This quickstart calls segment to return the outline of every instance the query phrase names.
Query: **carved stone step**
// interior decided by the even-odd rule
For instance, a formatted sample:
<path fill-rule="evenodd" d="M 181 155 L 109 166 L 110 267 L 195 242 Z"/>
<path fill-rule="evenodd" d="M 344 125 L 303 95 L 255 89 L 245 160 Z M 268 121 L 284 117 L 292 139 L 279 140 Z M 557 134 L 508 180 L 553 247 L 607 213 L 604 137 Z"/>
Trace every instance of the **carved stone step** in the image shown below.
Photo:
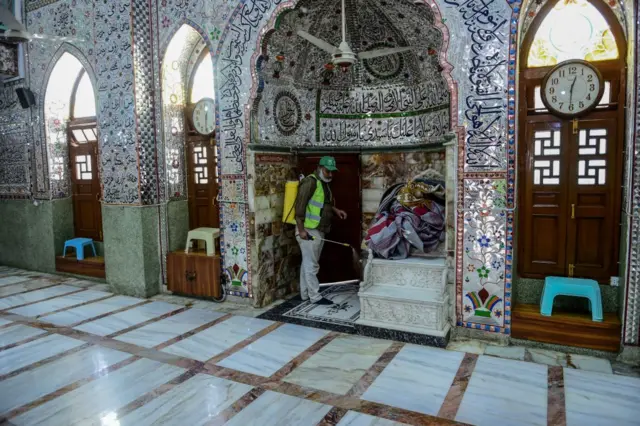
<path fill-rule="evenodd" d="M 448 319 L 449 305 L 449 296 L 440 292 L 422 289 L 375 285 L 359 292 L 361 307 L 360 317 L 356 324 L 393 329 L 441 337 L 446 336 L 450 328 Z"/>
<path fill-rule="evenodd" d="M 440 293 L 444 293 L 447 281 L 447 271 L 446 260 L 443 258 L 424 258 L 412 257 L 407 259 L 399 260 L 371 259 L 371 265 L 370 274 L 365 285 L 381 286 L 390 285 L 396 287 L 400 287 L 430 290 Z"/>

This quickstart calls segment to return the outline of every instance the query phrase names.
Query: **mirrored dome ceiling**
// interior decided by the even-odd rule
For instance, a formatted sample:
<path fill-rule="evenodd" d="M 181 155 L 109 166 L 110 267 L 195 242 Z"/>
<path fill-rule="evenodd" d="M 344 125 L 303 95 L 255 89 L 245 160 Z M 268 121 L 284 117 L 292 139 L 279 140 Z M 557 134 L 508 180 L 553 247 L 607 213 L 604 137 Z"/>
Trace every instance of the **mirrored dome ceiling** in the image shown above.
<path fill-rule="evenodd" d="M 345 74 L 337 68 L 330 70 L 331 54 L 313 45 L 298 35 L 297 30 L 303 30 L 335 46 L 341 43 L 341 0 L 301 0 L 295 9 L 284 12 L 278 19 L 276 29 L 268 34 L 263 41 L 263 59 L 260 69 L 261 76 L 269 83 L 293 83 L 297 86 L 322 88 L 345 89 L 356 87 L 372 88 L 384 86 L 413 85 L 427 81 L 441 88 L 438 92 L 448 92 L 439 62 L 439 56 L 443 43 L 443 35 L 435 26 L 434 15 L 430 8 L 423 4 L 415 4 L 407 0 L 346 0 L 346 11 L 347 23 L 346 40 L 355 53 L 389 47 L 417 46 L 411 51 L 365 60 L 358 60 Z"/>

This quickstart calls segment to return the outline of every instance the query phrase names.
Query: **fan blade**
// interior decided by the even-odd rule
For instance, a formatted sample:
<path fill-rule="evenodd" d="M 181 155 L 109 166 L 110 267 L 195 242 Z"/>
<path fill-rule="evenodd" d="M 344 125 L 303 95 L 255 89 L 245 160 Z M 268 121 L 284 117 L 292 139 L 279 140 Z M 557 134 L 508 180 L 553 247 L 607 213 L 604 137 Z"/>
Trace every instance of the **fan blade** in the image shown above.
<path fill-rule="evenodd" d="M 23 24 L 19 22 L 9 10 L 3 7 L 0 7 L 0 21 L 3 25 L 9 29 L 21 32 L 26 31 L 26 29 Z"/>
<path fill-rule="evenodd" d="M 410 47 L 389 48 L 375 50 L 358 53 L 358 59 L 370 59 L 378 57 L 385 56 L 393 54 L 401 53 L 412 50 L 416 47 L 413 46 L 408 46 Z"/>
<path fill-rule="evenodd" d="M 317 38 L 306 32 L 298 29 L 297 33 L 299 36 L 305 39 L 317 47 L 331 54 L 333 54 L 339 49 L 322 40 Z"/>

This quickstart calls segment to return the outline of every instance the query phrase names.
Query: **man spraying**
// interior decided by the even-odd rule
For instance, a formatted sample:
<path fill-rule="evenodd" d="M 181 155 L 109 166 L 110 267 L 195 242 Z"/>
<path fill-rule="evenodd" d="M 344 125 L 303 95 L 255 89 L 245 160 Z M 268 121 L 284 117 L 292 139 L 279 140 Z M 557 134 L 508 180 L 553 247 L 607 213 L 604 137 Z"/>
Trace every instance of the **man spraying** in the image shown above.
<path fill-rule="evenodd" d="M 336 208 L 329 184 L 332 180 L 333 172 L 337 171 L 336 162 L 333 157 L 326 156 L 321 158 L 318 169 L 312 174 L 303 179 L 299 185 L 295 208 L 295 217 L 297 226 L 296 237 L 301 249 L 302 261 L 300 276 L 300 293 L 303 300 L 309 300 L 313 303 L 321 305 L 333 305 L 332 301 L 321 296 L 319 292 L 319 281 L 317 277 L 319 270 L 319 261 L 324 243 L 323 239 L 326 234 L 330 232 L 332 219 L 334 214 L 343 220 L 347 218 L 346 212 Z"/>

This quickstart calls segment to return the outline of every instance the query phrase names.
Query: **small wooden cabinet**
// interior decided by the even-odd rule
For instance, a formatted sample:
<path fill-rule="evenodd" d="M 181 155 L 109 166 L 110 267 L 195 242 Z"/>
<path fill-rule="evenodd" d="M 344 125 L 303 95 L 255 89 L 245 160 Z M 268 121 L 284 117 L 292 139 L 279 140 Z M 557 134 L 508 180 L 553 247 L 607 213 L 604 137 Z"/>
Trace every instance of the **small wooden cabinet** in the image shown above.
<path fill-rule="evenodd" d="M 204 297 L 212 297 L 217 298 L 221 297 L 221 262 L 219 256 L 208 256 L 203 252 L 194 252 L 186 253 L 182 251 L 168 253 L 167 258 L 167 282 L 168 290 L 180 294 Z"/>

